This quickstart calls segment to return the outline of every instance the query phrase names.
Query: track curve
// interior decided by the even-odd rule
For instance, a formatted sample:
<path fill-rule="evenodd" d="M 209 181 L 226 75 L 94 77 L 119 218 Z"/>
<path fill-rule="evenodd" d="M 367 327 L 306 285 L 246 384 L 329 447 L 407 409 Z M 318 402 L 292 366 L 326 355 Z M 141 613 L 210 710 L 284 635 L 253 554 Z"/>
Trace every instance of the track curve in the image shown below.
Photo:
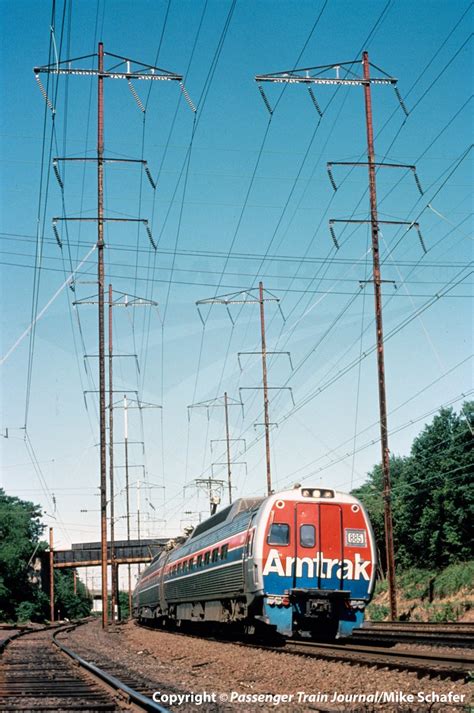
<path fill-rule="evenodd" d="M 125 683 L 78 656 L 75 652 L 65 646 L 56 638 L 59 633 L 73 630 L 77 625 L 69 625 L 61 627 L 46 627 L 40 630 L 20 632 L 4 642 L 0 675 L 0 707 L 1 711 L 79 710 L 92 713 L 99 711 L 155 711 L 159 713 L 169 713 L 166 709 L 144 696 L 133 688 L 133 683 Z"/>

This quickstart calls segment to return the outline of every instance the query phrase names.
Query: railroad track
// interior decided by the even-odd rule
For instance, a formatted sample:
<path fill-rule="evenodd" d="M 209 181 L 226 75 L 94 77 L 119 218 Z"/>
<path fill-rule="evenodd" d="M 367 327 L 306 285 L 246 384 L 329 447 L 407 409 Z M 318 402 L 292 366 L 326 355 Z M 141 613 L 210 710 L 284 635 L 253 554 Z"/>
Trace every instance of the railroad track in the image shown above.
<path fill-rule="evenodd" d="M 354 644 L 351 639 L 347 639 L 342 643 L 321 643 L 312 641 L 288 639 L 280 645 L 266 643 L 262 641 L 254 642 L 248 640 L 224 639 L 225 642 L 245 647 L 256 648 L 274 652 L 357 664 L 415 672 L 420 675 L 438 676 L 455 680 L 468 680 L 474 671 L 474 656 L 466 653 L 462 655 L 431 652 L 422 652 L 411 650 L 393 649 L 394 641 L 387 647 Z M 195 638 L 203 638 L 189 632 L 185 633 L 175 631 L 173 635 Z M 209 635 L 208 640 L 220 642 L 223 640 Z"/>
<path fill-rule="evenodd" d="M 85 660 L 56 639 L 58 633 L 71 630 L 74 626 L 69 625 L 52 631 L 50 626 L 42 630 L 19 632 L 3 644 L 2 667 L 0 674 L 0 708 L 1 712 L 14 711 L 39 711 L 52 710 L 56 711 L 79 710 L 92 713 L 100 711 L 156 711 L 160 713 L 168 713 L 167 710 L 133 688 L 133 681 L 129 680 L 125 682 Z"/>
<path fill-rule="evenodd" d="M 351 638 L 352 643 L 369 643 L 375 645 L 388 645 L 398 643 L 410 643 L 434 646 L 444 646 L 470 648 L 474 648 L 474 624 L 439 624 L 416 622 L 383 622 L 377 623 L 367 622 L 360 628 L 354 629 Z"/>
<path fill-rule="evenodd" d="M 440 676 L 453 679 L 467 679 L 474 670 L 474 656 L 444 654 L 387 648 L 364 645 L 355 645 L 351 643 L 333 644 L 288 640 L 283 648 L 275 647 L 267 647 L 271 650 L 310 657 L 368 665 L 410 671 L 431 676 Z"/>

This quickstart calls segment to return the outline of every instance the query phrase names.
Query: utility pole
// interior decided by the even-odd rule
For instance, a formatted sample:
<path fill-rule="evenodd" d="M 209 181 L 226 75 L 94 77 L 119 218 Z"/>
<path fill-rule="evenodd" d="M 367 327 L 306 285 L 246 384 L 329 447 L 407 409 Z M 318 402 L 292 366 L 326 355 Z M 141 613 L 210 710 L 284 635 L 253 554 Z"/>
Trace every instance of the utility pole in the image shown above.
<path fill-rule="evenodd" d="M 115 621 L 116 604 L 118 596 L 117 568 L 115 564 L 115 507 L 114 500 L 115 496 L 114 489 L 114 454 L 113 419 L 113 294 L 112 285 L 109 283 L 109 295 L 108 310 L 109 332 L 108 346 L 109 352 L 109 471 L 110 493 L 110 548 L 111 570 L 111 583 L 112 587 L 111 598 L 111 622 Z"/>
<path fill-rule="evenodd" d="M 137 222 L 145 225 L 152 247 L 157 250 L 147 220 L 104 217 L 103 187 L 104 177 L 104 162 L 110 160 L 141 164 L 154 190 L 156 187 L 145 161 L 130 159 L 104 159 L 104 103 L 103 82 L 105 78 L 126 80 L 135 101 L 141 111 L 146 112 L 131 80 L 178 81 L 182 92 L 192 111 L 196 110 L 183 83 L 181 75 L 111 53 L 106 55 L 113 58 L 114 66 L 109 70 L 104 70 L 104 44 L 99 41 L 97 54 L 75 59 L 68 59 L 37 67 L 33 69 L 38 86 L 51 112 L 55 115 L 55 108 L 40 79 L 40 74 L 73 75 L 97 77 L 98 86 L 97 95 L 97 154 L 95 158 L 57 158 L 53 160 L 53 169 L 62 191 L 64 187 L 57 165 L 59 161 L 95 161 L 97 165 L 97 217 L 88 218 L 53 218 L 53 230 L 60 248 L 62 244 L 56 225 L 59 220 L 89 220 L 97 223 L 97 244 L 98 262 L 97 267 L 98 293 L 99 400 L 100 460 L 100 491 L 101 503 L 100 508 L 101 556 L 102 628 L 106 627 L 108 622 L 107 599 L 107 538 L 106 515 L 107 496 L 106 487 L 106 428 L 104 302 L 104 221 Z M 80 68 L 75 62 L 97 56 L 97 69 Z"/>
<path fill-rule="evenodd" d="M 114 562 L 115 553 L 114 548 L 115 505 L 114 496 L 114 460 L 113 413 L 117 405 L 113 400 L 113 394 L 117 393 L 113 388 L 113 358 L 134 358 L 138 375 L 139 373 L 138 354 L 113 354 L 113 309 L 119 307 L 123 308 L 150 307 L 158 308 L 158 302 L 137 296 L 113 290 L 113 286 L 109 283 L 108 294 L 108 325 L 109 337 L 108 341 L 109 389 L 109 465 L 110 499 L 110 517 L 111 521 L 110 532 L 110 548 L 112 595 L 111 599 L 112 621 L 115 617 L 115 608 L 118 603 L 118 566 Z M 93 296 L 73 301 L 73 305 L 94 305 L 98 303 L 97 298 Z M 137 400 L 141 407 L 160 407 Z M 83 358 L 97 358 L 98 354 L 85 354 Z M 138 391 L 134 391 L 136 395 L 138 398 Z M 84 393 L 92 393 L 88 391 Z"/>
<path fill-rule="evenodd" d="M 232 502 L 232 480 L 231 465 L 230 442 L 229 426 L 228 405 L 228 399 L 227 392 L 224 392 L 225 423 L 226 437 L 227 468 L 228 482 L 228 486 L 229 504 L 233 503 Z"/>
<path fill-rule="evenodd" d="M 54 561 L 53 538 L 53 529 L 51 526 L 49 529 L 49 555 L 50 577 L 50 620 L 52 624 L 55 620 L 54 597 Z"/>
<path fill-rule="evenodd" d="M 264 312 L 264 305 L 263 282 L 259 281 L 259 288 L 260 319 L 261 331 L 262 368 L 263 382 L 264 408 L 265 439 L 266 455 L 266 468 L 267 490 L 269 496 L 272 492 L 270 442 L 269 409 L 267 375 L 266 352 L 265 321 Z"/>
<path fill-rule="evenodd" d="M 261 352 L 239 352 L 239 364 L 241 354 L 261 354 L 262 360 L 262 375 L 263 387 L 246 387 L 252 389 L 263 389 L 264 401 L 265 450 L 266 454 L 266 482 L 268 495 L 272 494 L 271 469 L 270 434 L 269 407 L 268 390 L 272 388 L 277 390 L 286 389 L 292 393 L 291 387 L 269 387 L 268 388 L 267 375 L 267 365 L 266 360 L 267 354 L 265 330 L 264 302 L 269 301 L 273 301 L 277 303 L 281 311 L 278 298 L 264 290 L 263 282 L 259 281 L 258 298 L 253 294 L 254 289 L 245 290 L 235 293 L 197 301 L 196 303 L 201 320 L 204 322 L 199 308 L 203 305 L 217 304 L 221 304 L 225 305 L 230 319 L 233 325 L 234 321 L 229 311 L 229 305 L 234 304 L 259 304 L 260 314 Z M 269 352 L 272 354 L 288 354 L 288 352 Z M 245 390 L 241 386 L 239 391 Z M 266 292 L 268 296 L 264 296 Z"/>
<path fill-rule="evenodd" d="M 140 511 L 140 479 L 137 479 L 137 491 L 136 495 L 137 501 L 137 538 L 140 543 L 141 535 Z M 141 568 L 139 562 L 138 567 L 138 574 L 140 574 Z"/>
<path fill-rule="evenodd" d="M 385 378 L 383 331 L 380 264 L 376 185 L 375 159 L 372 114 L 370 71 L 368 52 L 363 52 L 364 90 L 367 133 L 367 146 L 370 198 L 370 212 L 373 266 L 373 276 L 376 324 L 378 381 L 379 391 L 380 425 L 384 492 L 383 493 L 387 564 L 391 616 L 393 621 L 397 619 L 396 589 L 391 497 L 390 458 L 388 442 L 388 435 Z"/>
<path fill-rule="evenodd" d="M 224 407 L 225 421 L 225 431 L 226 455 L 227 481 L 229 504 L 232 504 L 232 479 L 231 456 L 231 441 L 243 441 L 245 444 L 245 439 L 231 439 L 229 427 L 229 407 L 236 406 L 243 407 L 242 401 L 230 400 L 226 391 L 223 397 L 218 397 L 202 402 L 195 403 L 188 406 L 188 419 L 191 409 L 200 408 L 206 408 L 209 419 L 209 409 Z M 211 451 L 212 449 L 212 443 L 221 441 L 224 439 L 214 439 L 211 443 Z M 216 464 L 213 465 L 222 465 L 222 463 Z"/>
<path fill-rule="evenodd" d="M 100 499 L 101 521 L 101 580 L 102 602 L 102 627 L 106 628 L 108 621 L 107 568 L 107 524 L 106 455 L 105 362 L 104 313 L 104 246 L 103 233 L 104 229 L 103 216 L 103 185 L 104 121 L 103 86 L 104 57 L 103 44 L 99 41 L 98 50 L 98 87 L 97 166 L 97 218 L 98 284 L 98 334 L 99 356 L 99 411 L 100 433 Z"/>
<path fill-rule="evenodd" d="M 129 479 L 128 447 L 128 415 L 127 398 L 124 394 L 124 445 L 125 457 L 126 505 L 126 521 L 127 541 L 130 542 L 130 502 Z M 128 592 L 129 614 L 129 618 L 131 618 L 131 602 L 132 598 L 131 589 L 131 565 L 127 564 L 128 574 Z"/>
<path fill-rule="evenodd" d="M 337 250 L 339 246 L 333 225 L 338 222 L 351 223 L 370 223 L 371 227 L 373 268 L 372 281 L 374 285 L 376 328 L 378 383 L 383 483 L 384 515 L 387 572 L 391 616 L 392 620 L 397 620 L 395 565 L 392 520 L 390 470 L 385 382 L 381 284 L 379 246 L 379 227 L 381 223 L 407 226 L 407 232 L 412 228 L 416 229 L 423 251 L 427 252 L 417 222 L 397 221 L 379 221 L 377 213 L 376 177 L 376 168 L 396 168 L 407 169 L 413 172 L 418 190 L 423 193 L 416 172 L 415 165 L 376 163 L 373 132 L 371 92 L 372 84 L 392 86 L 404 114 L 409 115 L 397 86 L 397 80 L 370 63 L 368 53 L 364 51 L 361 60 L 338 63 L 255 76 L 259 90 L 268 111 L 273 115 L 273 110 L 261 84 L 261 82 L 302 84 L 307 87 L 312 102 L 321 119 L 323 114 L 312 87 L 313 85 L 362 86 L 364 91 L 367 141 L 367 163 L 357 162 L 346 162 L 328 163 L 328 172 L 332 187 L 336 191 L 337 187 L 332 174 L 332 165 L 357 166 L 367 165 L 369 174 L 370 220 L 329 220 L 329 226 L 331 235 Z M 361 78 L 354 73 L 353 66 L 361 63 L 363 71 Z M 371 76 L 370 69 L 371 65 L 377 72 L 377 76 Z"/>

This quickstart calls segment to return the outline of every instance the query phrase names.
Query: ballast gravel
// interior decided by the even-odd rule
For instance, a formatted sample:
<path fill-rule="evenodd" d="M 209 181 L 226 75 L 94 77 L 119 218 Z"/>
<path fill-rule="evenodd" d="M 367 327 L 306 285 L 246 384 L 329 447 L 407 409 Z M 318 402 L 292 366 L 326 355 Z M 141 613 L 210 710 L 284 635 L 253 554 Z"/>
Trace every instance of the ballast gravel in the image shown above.
<path fill-rule="evenodd" d="M 352 664 L 304 658 L 281 652 L 270 652 L 226 641 L 218 641 L 141 627 L 134 622 L 113 626 L 104 632 L 99 621 L 94 621 L 61 636 L 61 640 L 84 658 L 93 662 L 121 678 L 128 676 L 129 685 L 156 699 L 163 706 L 177 713 L 196 711 L 210 713 L 234 711 L 253 713 L 257 711 L 276 711 L 280 713 L 303 713 L 307 711 L 347 711 L 351 713 L 439 711 L 469 710 L 472 690 L 462 681 L 424 677 L 418 678 L 417 674 Z M 358 697 L 387 691 L 395 695 L 394 702 L 379 704 Z M 433 703 L 433 695 L 463 696 L 462 703 Z M 405 696 L 414 695 L 414 702 L 407 702 Z M 208 694 L 207 701 L 202 698 L 204 693 Z M 182 696 L 179 700 L 169 696 Z M 266 699 L 253 698 L 264 695 Z"/>

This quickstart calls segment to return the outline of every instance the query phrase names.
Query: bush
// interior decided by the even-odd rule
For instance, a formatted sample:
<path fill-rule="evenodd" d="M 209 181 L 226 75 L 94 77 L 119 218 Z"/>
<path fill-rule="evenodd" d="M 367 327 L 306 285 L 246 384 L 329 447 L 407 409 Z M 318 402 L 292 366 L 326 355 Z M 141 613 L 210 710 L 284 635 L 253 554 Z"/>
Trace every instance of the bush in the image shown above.
<path fill-rule="evenodd" d="M 474 560 L 466 562 L 450 565 L 436 577 L 434 585 L 434 594 L 439 598 L 450 596 L 461 590 L 472 590 L 474 583 Z"/>
<path fill-rule="evenodd" d="M 31 620 L 34 618 L 36 611 L 36 607 L 35 603 L 31 602 L 23 602 L 17 606 L 15 611 L 17 620 L 19 622 L 26 622 Z"/>
<path fill-rule="evenodd" d="M 399 585 L 404 591 L 404 598 L 409 599 L 425 599 L 429 597 L 430 593 L 430 589 L 433 585 L 433 581 L 435 576 L 434 572 L 430 570 L 412 568 L 403 573 L 399 578 Z"/>
<path fill-rule="evenodd" d="M 388 618 L 389 614 L 389 610 L 388 606 L 371 603 L 367 608 L 367 619 L 371 621 L 376 622 L 382 621 Z"/>

